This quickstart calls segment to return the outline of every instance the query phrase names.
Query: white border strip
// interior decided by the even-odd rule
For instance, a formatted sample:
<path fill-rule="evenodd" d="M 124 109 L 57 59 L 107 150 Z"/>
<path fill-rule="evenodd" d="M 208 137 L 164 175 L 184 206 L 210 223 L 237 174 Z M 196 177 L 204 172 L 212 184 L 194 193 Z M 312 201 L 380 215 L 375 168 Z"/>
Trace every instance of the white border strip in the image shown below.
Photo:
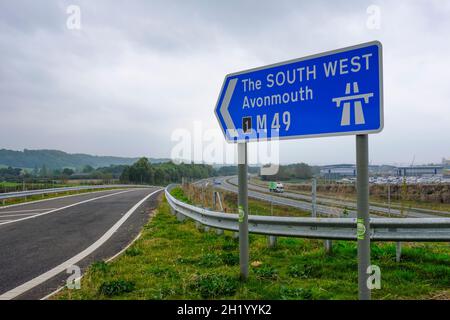
<path fill-rule="evenodd" d="M 115 259 L 122 254 L 142 236 L 142 232 L 140 232 L 128 245 L 116 254 L 106 260 L 105 261 L 105 262 L 109 262 Z M 60 287 L 54 291 L 39 300 L 47 300 L 54 295 L 55 295 L 61 291 L 66 288 L 66 285 Z M 83 275 L 80 276 L 73 281 L 80 281 L 83 277 Z"/>
<path fill-rule="evenodd" d="M 10 300 L 41 284 L 62 272 L 86 257 L 96 250 L 108 240 L 131 215 L 139 206 L 154 194 L 161 191 L 163 189 L 159 189 L 146 196 L 136 204 L 99 239 L 87 248 L 75 256 L 50 270 L 31 280 L 1 295 L 0 296 L 0 300 Z"/>
<path fill-rule="evenodd" d="M 108 189 L 110 188 L 106 188 L 101 190 L 95 191 L 85 191 L 90 189 L 80 190 L 74 190 L 77 191 L 84 191 L 86 192 L 83 192 L 72 194 L 61 196 L 57 196 L 57 193 L 52 193 L 55 197 L 41 199 L 39 200 L 35 200 L 27 201 L 9 205 L 1 206 L 0 205 L 0 210 L 7 208 L 15 207 L 20 206 L 31 204 L 40 203 L 42 202 L 56 200 L 61 199 L 78 196 L 86 195 L 104 192 L 124 189 L 126 188 L 116 188 Z M 68 192 L 73 192 L 71 191 L 65 191 Z M 65 193 L 61 191 L 60 193 Z"/>
<path fill-rule="evenodd" d="M 4 225 L 16 222 L 18 222 L 38 217 L 52 213 L 66 209 L 71 207 L 90 202 L 96 200 L 116 195 L 136 190 L 137 189 L 130 189 L 132 190 L 127 190 L 101 196 L 89 199 L 79 202 L 72 204 L 59 208 L 48 211 L 19 219 L 14 220 L 6 222 L 1 222 L 0 225 Z"/>

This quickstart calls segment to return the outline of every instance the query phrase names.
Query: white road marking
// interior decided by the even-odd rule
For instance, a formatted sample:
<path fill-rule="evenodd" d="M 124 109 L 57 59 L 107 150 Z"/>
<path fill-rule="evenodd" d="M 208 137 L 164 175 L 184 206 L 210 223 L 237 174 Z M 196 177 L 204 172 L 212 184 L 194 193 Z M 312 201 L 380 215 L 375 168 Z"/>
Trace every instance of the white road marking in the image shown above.
<path fill-rule="evenodd" d="M 163 189 L 159 189 L 146 196 L 136 204 L 117 222 L 100 238 L 86 249 L 75 256 L 52 269 L 25 283 L 1 295 L 0 296 L 0 300 L 10 300 L 41 284 L 64 271 L 69 267 L 75 264 L 95 251 L 108 240 L 131 215 L 138 207 L 154 194 L 162 190 Z"/>
<path fill-rule="evenodd" d="M 39 211 L 43 211 L 55 209 L 57 208 L 52 208 L 36 209 L 21 210 L 9 211 L 1 211 L 1 207 L 0 209 L 0 215 L 6 213 L 13 213 L 30 212 Z"/>
<path fill-rule="evenodd" d="M 141 237 L 142 233 L 141 231 L 128 245 L 116 254 L 113 256 L 107 259 L 106 262 L 109 262 L 115 259 L 122 254 L 135 242 Z M 39 300 L 46 300 L 50 298 L 51 296 L 55 295 L 64 289 L 67 286 L 64 286 L 60 287 L 54 291 Z M 73 281 L 80 281 L 83 277 L 83 275 L 80 276 Z"/>
<path fill-rule="evenodd" d="M 2 209 L 20 206 L 48 201 L 50 201 L 67 198 L 71 197 L 87 195 L 104 192 L 111 191 L 113 190 L 100 190 L 98 191 L 86 192 L 82 193 L 72 194 L 64 196 L 55 197 L 33 201 L 24 202 L 10 205 L 2 206 L 0 206 L 0 209 Z M 119 189 L 125 189 L 123 188 L 115 188 L 116 190 Z"/>
<path fill-rule="evenodd" d="M 1 221 L 0 226 L 3 225 L 17 222 L 26 220 L 31 219 L 45 215 L 59 211 L 75 206 L 93 201 L 104 198 L 112 196 L 119 194 L 128 192 L 136 190 L 137 189 L 130 189 L 132 190 L 128 190 L 117 192 L 118 193 L 109 194 L 94 198 L 89 199 L 69 205 L 59 208 L 45 212 L 30 216 L 6 222 L 2 222 Z"/>
<path fill-rule="evenodd" d="M 40 213 L 21 213 L 17 214 L 5 215 L 0 215 L 0 219 L 1 219 L 5 217 L 10 217 L 25 216 L 27 215 L 28 216 L 39 214 Z"/>

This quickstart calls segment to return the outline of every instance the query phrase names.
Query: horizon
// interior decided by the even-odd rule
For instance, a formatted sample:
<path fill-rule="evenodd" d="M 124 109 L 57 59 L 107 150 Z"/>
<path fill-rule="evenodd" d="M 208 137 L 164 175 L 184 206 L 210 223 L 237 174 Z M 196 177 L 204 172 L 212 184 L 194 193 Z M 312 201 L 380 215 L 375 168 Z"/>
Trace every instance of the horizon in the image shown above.
<path fill-rule="evenodd" d="M 102 2 L 80 1 L 75 5 L 79 10 L 79 24 L 69 9 L 70 1 L 40 3 L 21 1 L 0 3 L 0 44 L 3 66 L 0 72 L 2 104 L 0 122 L 0 135 L 4 137 L 1 147 L 9 149 L 54 149 L 74 153 L 101 154 L 123 157 L 133 157 L 144 154 L 157 158 L 170 158 L 178 140 L 177 129 L 194 137 L 199 123 L 199 135 L 204 143 L 213 135 L 221 144 L 224 139 L 213 110 L 226 74 L 375 40 L 383 43 L 384 127 L 382 132 L 370 135 L 370 163 L 402 164 L 438 162 L 449 156 L 450 142 L 450 115 L 445 104 L 450 100 L 445 71 L 450 69 L 450 43 L 443 41 L 450 30 L 450 2 L 397 1 L 393 2 L 380 1 L 296 2 L 289 0 L 273 3 L 240 2 L 240 10 L 233 9 L 237 2 L 217 3 L 190 3 L 179 1 L 172 4 L 180 10 L 168 10 L 165 1 L 136 1 L 126 6 Z M 280 160 L 284 163 L 306 162 L 315 164 L 355 162 L 354 136 L 342 136 L 284 141 L 280 142 Z M 194 153 L 190 159 L 201 162 L 202 156 Z"/>
<path fill-rule="evenodd" d="M 138 159 L 144 157 L 148 159 L 157 160 L 168 160 L 174 162 L 189 163 L 192 161 L 185 159 L 172 159 L 169 157 L 158 157 L 142 155 L 138 156 L 134 156 L 108 155 L 92 154 L 83 152 L 79 152 L 73 153 L 62 150 L 54 149 L 32 149 L 26 148 L 19 150 L 8 149 L 2 148 L 1 150 L 20 152 L 29 151 L 53 151 L 62 152 L 71 155 L 83 155 L 99 157 L 110 157 L 130 159 Z M 285 165 L 301 163 L 305 163 L 311 166 L 319 166 L 342 165 L 347 165 L 345 164 L 354 165 L 356 162 L 348 162 L 324 163 L 320 164 L 314 163 L 310 163 L 302 161 L 296 162 L 280 162 L 280 165 Z M 382 166 L 384 165 L 397 167 L 406 166 L 411 166 L 411 163 L 404 163 L 406 164 L 398 163 L 373 163 L 369 162 L 369 166 Z M 415 166 L 438 165 L 442 165 L 442 159 L 448 159 L 444 157 L 437 162 L 419 163 L 414 162 L 412 165 Z M 229 166 L 234 164 L 221 163 L 195 162 L 193 163 L 199 164 L 203 164 L 215 166 Z M 249 166 L 261 166 L 261 163 L 253 163 Z"/>

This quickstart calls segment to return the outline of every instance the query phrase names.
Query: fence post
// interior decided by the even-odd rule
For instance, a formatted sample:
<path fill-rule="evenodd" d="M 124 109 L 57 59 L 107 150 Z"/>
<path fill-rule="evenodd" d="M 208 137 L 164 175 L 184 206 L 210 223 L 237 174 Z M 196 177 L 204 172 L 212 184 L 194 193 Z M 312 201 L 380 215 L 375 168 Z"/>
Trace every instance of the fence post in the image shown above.
<path fill-rule="evenodd" d="M 275 236 L 268 236 L 268 246 L 269 248 L 273 248 L 276 247 L 277 243 L 277 237 Z"/>
<path fill-rule="evenodd" d="M 369 156 L 368 147 L 368 134 L 356 135 L 356 157 L 357 179 L 356 183 L 357 195 L 357 247 L 358 269 L 358 293 L 359 300 L 371 300 L 371 292 L 367 285 L 367 281 L 368 277 L 367 273 L 367 269 L 370 265 L 370 229 L 369 206 L 369 195 L 368 160 Z"/>
<path fill-rule="evenodd" d="M 247 142 L 242 143 L 238 143 L 238 192 L 238 203 L 239 225 L 239 245 L 240 267 L 240 276 L 243 281 L 248 280 L 249 266 L 249 245 L 248 222 L 248 190 L 247 179 L 248 181 Z"/>
<path fill-rule="evenodd" d="M 400 262 L 401 258 L 402 248 L 402 243 L 400 242 L 396 242 L 396 262 Z"/>

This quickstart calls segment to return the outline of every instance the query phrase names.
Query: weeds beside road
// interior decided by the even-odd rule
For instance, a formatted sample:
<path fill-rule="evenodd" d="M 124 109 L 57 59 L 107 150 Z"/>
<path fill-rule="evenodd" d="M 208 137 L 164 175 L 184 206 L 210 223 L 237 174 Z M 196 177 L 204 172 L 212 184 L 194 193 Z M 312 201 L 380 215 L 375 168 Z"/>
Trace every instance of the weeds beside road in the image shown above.
<path fill-rule="evenodd" d="M 179 222 L 170 212 L 169 204 L 163 199 L 152 219 L 145 227 L 141 237 L 121 256 L 111 263 L 99 262 L 92 265 L 82 279 L 80 290 L 63 290 L 54 299 L 267 299 L 357 299 L 357 276 L 356 243 L 336 240 L 332 254 L 325 253 L 322 241 L 291 238 L 279 238 L 277 248 L 267 248 L 266 236 L 250 235 L 250 256 L 252 265 L 248 282 L 242 283 L 238 280 L 239 274 L 238 241 L 229 231 L 222 235 L 197 230 L 193 221 Z M 381 289 L 372 291 L 373 299 L 448 299 L 450 295 L 450 260 L 448 243 L 405 244 L 401 263 L 395 263 L 395 243 L 374 243 L 372 247 L 372 263 L 381 267 Z M 180 188 L 174 192 L 178 198 L 186 197 Z"/>

